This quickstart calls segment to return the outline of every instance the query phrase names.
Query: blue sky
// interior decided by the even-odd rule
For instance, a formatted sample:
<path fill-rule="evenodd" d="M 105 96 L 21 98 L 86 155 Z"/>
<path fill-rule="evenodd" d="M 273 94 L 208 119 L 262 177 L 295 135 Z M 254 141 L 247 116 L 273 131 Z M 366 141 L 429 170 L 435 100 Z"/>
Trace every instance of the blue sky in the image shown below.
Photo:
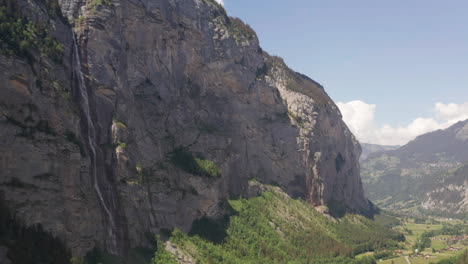
<path fill-rule="evenodd" d="M 442 113 L 449 111 L 459 111 L 458 115 L 464 117 L 468 112 L 468 1 L 394 0 L 362 0 L 358 1 L 348 0 L 291 0 L 287 1 L 269 0 L 224 0 L 225 7 L 229 15 L 239 17 L 251 26 L 258 34 L 262 47 L 271 54 L 283 57 L 290 67 L 305 74 L 324 85 L 327 92 L 337 102 L 341 102 L 340 107 L 349 126 L 353 129 L 352 118 L 357 126 L 362 126 L 358 111 L 373 111 L 372 122 L 375 129 L 381 129 L 386 125 L 396 129 L 407 128 L 418 119 L 427 121 L 423 126 L 412 131 L 413 135 L 393 140 L 373 138 L 368 136 L 360 137 L 362 141 L 385 144 L 403 143 L 418 134 L 447 126 L 456 113 L 451 113 L 449 118 Z M 364 104 L 359 109 L 359 104 L 346 104 L 358 100 Z M 435 103 L 444 103 L 438 108 Z M 353 131 L 360 138 L 359 131 Z M 356 130 L 369 128 L 357 127 Z M 401 130 L 403 134 L 410 132 Z"/>

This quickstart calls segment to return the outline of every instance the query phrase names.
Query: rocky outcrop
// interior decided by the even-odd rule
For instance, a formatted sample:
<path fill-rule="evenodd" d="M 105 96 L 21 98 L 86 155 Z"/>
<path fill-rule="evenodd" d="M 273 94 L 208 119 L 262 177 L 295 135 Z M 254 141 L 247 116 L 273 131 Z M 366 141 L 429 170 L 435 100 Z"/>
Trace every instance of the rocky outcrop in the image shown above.
<path fill-rule="evenodd" d="M 452 173 L 447 177 L 438 182 L 432 191 L 428 192 L 425 196 L 422 202 L 422 207 L 427 210 L 443 213 L 447 216 L 451 215 L 458 216 L 468 215 L 468 165 L 465 165 Z"/>
<path fill-rule="evenodd" d="M 176 227 L 188 232 L 194 220 L 203 217 L 221 217 L 225 212 L 225 201 L 230 197 L 248 195 L 248 180 L 255 179 L 261 182 L 280 186 L 292 196 L 304 199 L 317 206 L 338 203 L 349 211 L 364 212 L 369 206 L 363 194 L 359 173 L 360 146 L 343 122 L 339 110 L 320 85 L 307 77 L 290 70 L 280 58 L 270 56 L 260 48 L 255 32 L 239 20 L 227 16 L 222 8 L 210 0 L 146 0 L 92 1 L 60 0 L 61 15 L 51 16 L 43 2 L 19 0 L 22 14 L 33 17 L 34 22 L 46 26 L 63 47 L 63 58 L 57 62 L 37 52 L 31 62 L 17 55 L 0 55 L 0 110 L 2 114 L 0 125 L 2 157 L 0 189 L 9 205 L 28 224 L 40 223 L 48 230 L 64 239 L 75 255 L 81 255 L 96 246 L 116 254 L 124 254 L 128 248 L 149 245 L 153 234 Z"/>

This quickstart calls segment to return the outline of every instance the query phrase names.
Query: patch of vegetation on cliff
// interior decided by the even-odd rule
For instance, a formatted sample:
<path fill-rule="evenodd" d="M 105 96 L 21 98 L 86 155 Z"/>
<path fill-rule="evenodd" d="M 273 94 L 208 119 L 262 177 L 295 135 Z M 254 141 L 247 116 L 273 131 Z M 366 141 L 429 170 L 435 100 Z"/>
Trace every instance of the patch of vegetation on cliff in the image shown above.
<path fill-rule="evenodd" d="M 323 90 L 323 88 L 316 82 L 312 80 L 306 76 L 295 72 L 286 67 L 288 74 L 288 80 L 286 88 L 289 90 L 302 94 L 306 95 L 313 99 L 316 105 L 320 108 L 324 107 L 331 101 Z"/>
<path fill-rule="evenodd" d="M 8 248 L 8 257 L 14 264 L 45 263 L 51 263 L 64 264 L 70 262 L 71 254 L 62 241 L 43 229 L 41 225 L 27 226 L 14 216 L 6 205 L 4 201 L 0 198 L 0 245 Z"/>
<path fill-rule="evenodd" d="M 46 56 L 59 63 L 62 61 L 64 49 L 62 45 L 57 40 L 51 36 L 48 26 L 35 23 L 22 14 L 16 2 L 17 1 L 5 0 L 0 0 L 0 44 L 1 52 L 8 55 L 15 55 L 23 57 L 27 59 L 31 62 L 34 61 L 34 53 L 39 52 L 41 56 Z M 53 1 L 46 1 L 46 4 L 51 5 L 50 9 L 55 11 L 49 11 L 56 15 L 57 13 L 56 9 L 58 5 L 52 5 Z"/>
<path fill-rule="evenodd" d="M 205 159 L 201 157 L 195 157 L 191 152 L 184 148 L 180 147 L 175 149 L 170 155 L 170 161 L 177 167 L 191 174 L 201 176 L 214 177 L 218 177 L 221 175 L 221 171 L 219 167 L 212 161 Z"/>
<path fill-rule="evenodd" d="M 106 5 L 108 6 L 112 6 L 113 4 L 111 0 L 92 0 L 89 6 L 92 9 L 96 9 L 101 6 Z"/>
<path fill-rule="evenodd" d="M 241 19 L 234 17 L 229 17 L 230 25 L 230 33 L 234 35 L 240 37 L 244 37 L 248 39 L 253 39 L 257 37 L 256 33 L 248 24 L 244 23 Z"/>
<path fill-rule="evenodd" d="M 321 214 L 306 202 L 292 199 L 278 188 L 269 186 L 267 191 L 257 198 L 230 200 L 229 202 L 235 212 L 230 218 L 223 231 L 227 234 L 222 240 L 212 241 L 200 235 L 186 234 L 179 230 L 174 230 L 170 241 L 185 253 L 193 258 L 199 263 L 303 263 L 375 263 L 372 257 L 360 259 L 353 258 L 357 246 L 367 243 L 371 235 L 375 237 L 366 248 L 372 250 L 383 249 L 388 245 L 393 246 L 395 232 L 377 222 L 358 215 L 347 215 L 341 219 L 332 220 Z M 204 224 L 204 229 L 209 229 L 208 225 Z M 342 234 L 345 229 L 348 234 Z"/>
<path fill-rule="evenodd" d="M 123 150 L 127 148 L 127 143 L 123 142 L 120 142 L 120 140 L 117 144 L 117 148 L 121 148 L 119 149 Z"/>
<path fill-rule="evenodd" d="M 114 124 L 118 127 L 122 129 L 127 129 L 127 125 L 123 122 L 118 120 L 118 119 L 114 117 L 113 120 L 113 124 Z"/>
<path fill-rule="evenodd" d="M 321 85 L 305 75 L 294 71 L 289 68 L 281 57 L 275 56 L 271 56 L 265 53 L 264 53 L 267 59 L 266 62 L 268 71 L 268 75 L 274 79 L 278 79 L 283 81 L 287 89 L 293 92 L 305 95 L 313 99 L 318 108 L 327 107 L 331 101 Z"/>
<path fill-rule="evenodd" d="M 64 99 L 71 102 L 72 101 L 72 97 L 71 90 L 64 87 L 59 80 L 56 80 L 52 82 L 52 86 L 61 96 Z"/>

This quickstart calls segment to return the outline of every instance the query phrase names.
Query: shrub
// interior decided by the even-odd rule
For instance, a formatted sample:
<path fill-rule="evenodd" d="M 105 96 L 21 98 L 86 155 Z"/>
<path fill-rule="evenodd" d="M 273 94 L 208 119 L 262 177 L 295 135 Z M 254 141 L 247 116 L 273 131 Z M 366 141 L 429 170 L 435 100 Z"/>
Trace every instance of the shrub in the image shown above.
<path fill-rule="evenodd" d="M 418 239 L 416 243 L 413 246 L 413 250 L 416 250 L 417 248 L 418 252 L 419 252 L 423 251 L 426 247 L 427 248 L 431 247 L 431 241 L 429 236 L 425 236 L 424 233 L 418 238 Z"/>
<path fill-rule="evenodd" d="M 151 263 L 152 264 L 177 264 L 177 263 L 174 256 L 169 252 L 165 249 L 164 244 L 160 239 L 158 236 L 156 239 L 157 247 L 157 249 L 155 253 L 155 255 Z"/>
<path fill-rule="evenodd" d="M 184 148 L 176 148 L 170 155 L 170 159 L 173 164 L 177 167 L 191 174 L 201 176 L 214 177 L 218 177 L 221 175 L 221 171 L 217 165 L 212 161 L 201 158 L 197 158 L 190 152 Z"/>
<path fill-rule="evenodd" d="M 116 126 L 120 128 L 126 129 L 127 127 L 127 125 L 126 124 L 122 122 L 117 120 L 117 119 L 114 118 L 113 121 Z"/>
<path fill-rule="evenodd" d="M 389 251 L 379 251 L 374 253 L 374 258 L 377 259 L 386 259 L 393 256 L 393 253 Z"/>
<path fill-rule="evenodd" d="M 196 158 L 195 159 L 195 160 L 197 164 L 200 171 L 205 175 L 212 177 L 218 177 L 221 175 L 221 171 L 213 161 Z"/>
<path fill-rule="evenodd" d="M 111 6 L 113 5 L 111 0 L 92 0 L 90 4 L 90 8 L 95 9 L 103 5 Z"/>

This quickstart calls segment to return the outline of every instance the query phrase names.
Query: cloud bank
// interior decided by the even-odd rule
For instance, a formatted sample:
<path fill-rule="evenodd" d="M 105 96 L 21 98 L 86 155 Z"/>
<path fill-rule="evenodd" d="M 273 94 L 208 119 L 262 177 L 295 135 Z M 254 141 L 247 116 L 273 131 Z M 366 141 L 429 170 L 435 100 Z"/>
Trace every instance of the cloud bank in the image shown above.
<path fill-rule="evenodd" d="M 224 6 L 224 0 L 217 0 L 215 1 Z"/>
<path fill-rule="evenodd" d="M 419 135 L 436 130 L 446 128 L 460 121 L 468 119 L 468 102 L 461 104 L 457 104 L 451 103 L 447 104 L 441 103 L 436 103 L 434 107 L 434 116 L 429 118 L 419 117 L 415 119 L 406 126 L 400 127 L 396 127 L 388 125 L 379 126 L 375 119 L 377 107 L 375 104 L 369 104 L 360 100 L 356 100 L 345 103 L 339 101 L 337 104 L 343 116 L 345 122 L 357 138 L 361 142 L 385 145 L 402 145 L 413 139 Z"/>

